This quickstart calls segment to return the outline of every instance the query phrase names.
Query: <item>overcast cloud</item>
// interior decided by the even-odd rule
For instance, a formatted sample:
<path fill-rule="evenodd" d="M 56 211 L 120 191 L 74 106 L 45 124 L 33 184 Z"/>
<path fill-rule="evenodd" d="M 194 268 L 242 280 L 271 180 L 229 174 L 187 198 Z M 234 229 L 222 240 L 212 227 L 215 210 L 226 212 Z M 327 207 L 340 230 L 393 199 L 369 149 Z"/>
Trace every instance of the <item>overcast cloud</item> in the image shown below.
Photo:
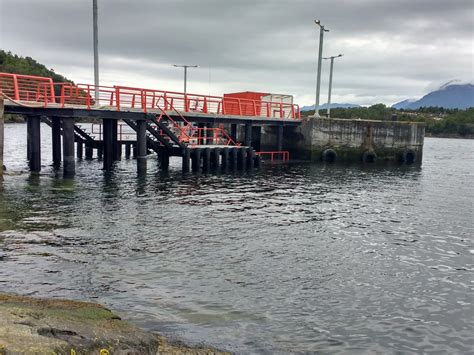
<path fill-rule="evenodd" d="M 250 90 L 293 94 L 297 103 L 307 105 L 314 103 L 318 37 L 318 29 L 312 20 L 319 18 L 330 31 L 325 36 L 324 56 L 345 54 L 335 61 L 333 101 L 367 105 L 380 102 L 391 104 L 409 97 L 420 97 L 435 86 L 453 79 L 469 81 L 474 77 L 473 45 L 474 2 L 470 0 L 320 0 L 232 0 L 99 0 L 99 39 L 101 84 L 120 84 L 182 91 L 182 71 L 171 64 L 198 64 L 201 68 L 189 70 L 188 88 L 190 92 L 219 95 L 225 92 Z M 47 66 L 77 82 L 93 82 L 92 33 L 92 0 L 0 0 L 0 48 L 24 56 L 31 56 Z M 323 63 L 322 102 L 326 102 L 329 64 L 327 60 Z"/>

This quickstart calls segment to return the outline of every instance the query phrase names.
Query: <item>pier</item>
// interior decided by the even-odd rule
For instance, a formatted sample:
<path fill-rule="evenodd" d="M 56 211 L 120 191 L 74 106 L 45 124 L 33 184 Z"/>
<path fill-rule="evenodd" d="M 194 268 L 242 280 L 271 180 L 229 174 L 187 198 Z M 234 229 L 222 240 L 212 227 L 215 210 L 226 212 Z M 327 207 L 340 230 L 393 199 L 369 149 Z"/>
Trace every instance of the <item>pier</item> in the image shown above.
<path fill-rule="evenodd" d="M 262 127 L 271 126 L 282 132 L 284 126 L 297 126 L 301 124 L 299 106 L 291 103 L 256 100 L 235 97 L 200 95 L 121 86 L 96 86 L 87 84 L 55 83 L 49 78 L 5 73 L 0 73 L 0 93 L 4 99 L 4 113 L 24 115 L 27 123 L 27 158 L 31 172 L 38 173 L 41 169 L 41 136 L 40 123 L 44 122 L 50 126 L 52 134 L 52 164 L 58 168 L 62 165 L 64 176 L 74 176 L 76 159 L 91 159 L 95 156 L 102 159 L 104 171 L 113 169 L 114 163 L 123 156 L 136 158 L 138 173 L 145 173 L 147 169 L 147 156 L 150 151 L 158 156 L 160 169 L 168 170 L 170 157 L 181 157 L 183 171 L 211 171 L 219 169 L 251 170 L 260 165 L 261 159 L 269 152 L 272 159 L 288 160 L 288 152 L 284 151 L 282 135 L 276 140 L 274 149 L 267 152 L 260 152 L 255 149 L 260 146 Z M 90 130 L 82 129 L 80 119 L 87 119 L 97 123 Z"/>

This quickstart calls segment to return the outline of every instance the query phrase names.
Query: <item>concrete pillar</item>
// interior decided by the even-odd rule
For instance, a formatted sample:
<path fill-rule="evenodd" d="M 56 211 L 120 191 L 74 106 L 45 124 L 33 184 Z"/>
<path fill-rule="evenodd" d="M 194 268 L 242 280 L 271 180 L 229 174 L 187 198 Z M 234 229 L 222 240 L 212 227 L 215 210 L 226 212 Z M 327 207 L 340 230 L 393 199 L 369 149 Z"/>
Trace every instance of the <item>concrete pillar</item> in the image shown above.
<path fill-rule="evenodd" d="M 240 150 L 240 148 L 231 148 L 229 152 L 230 162 L 229 161 L 229 166 L 233 171 L 237 170 L 238 162 L 238 150 Z"/>
<path fill-rule="evenodd" d="M 137 162 L 137 169 L 138 173 L 146 173 L 147 167 L 147 159 L 146 152 L 147 148 L 146 133 L 146 120 L 137 120 L 137 146 L 136 150 L 137 158 L 136 156 Z"/>
<path fill-rule="evenodd" d="M 255 167 L 255 168 L 259 168 L 261 165 L 261 159 L 260 155 L 255 155 L 255 161 L 254 159 Z"/>
<path fill-rule="evenodd" d="M 209 148 L 205 148 L 203 152 L 203 171 L 207 171 L 206 172 L 210 170 L 210 161 L 211 149 Z"/>
<path fill-rule="evenodd" d="M 247 167 L 251 172 L 254 168 L 255 154 L 255 152 L 252 147 L 248 148 L 247 149 Z"/>
<path fill-rule="evenodd" d="M 237 165 L 238 169 L 245 169 L 246 167 L 246 148 L 240 148 L 236 150 L 238 150 L 237 161 Z"/>
<path fill-rule="evenodd" d="M 87 142 L 85 145 L 85 157 L 88 161 L 89 160 L 93 158 L 93 150 L 92 146 L 90 146 Z"/>
<path fill-rule="evenodd" d="M 4 171 L 3 158 L 4 160 L 4 101 L 3 97 L 0 96 L 0 176 L 2 176 Z"/>
<path fill-rule="evenodd" d="M 190 149 L 188 148 L 184 148 L 182 154 L 182 171 L 185 172 L 189 172 L 190 160 Z"/>
<path fill-rule="evenodd" d="M 74 120 L 71 116 L 66 118 L 62 118 L 63 143 L 63 172 L 64 176 L 71 177 L 75 175 L 75 170 L 74 147 Z"/>
<path fill-rule="evenodd" d="M 111 170 L 113 165 L 114 157 L 114 145 L 115 141 L 113 138 L 114 130 L 114 126 L 113 122 L 116 120 L 108 119 L 103 119 L 103 169 L 107 171 Z"/>
<path fill-rule="evenodd" d="M 136 142 L 132 144 L 132 155 L 135 160 L 137 157 L 137 146 Z"/>
<path fill-rule="evenodd" d="M 125 146 L 125 158 L 128 159 L 130 158 L 131 154 L 131 143 L 126 143 Z"/>
<path fill-rule="evenodd" d="M 41 137 L 40 128 L 41 118 L 38 116 L 28 116 L 27 120 L 28 130 L 28 136 L 29 156 L 29 165 L 31 172 L 35 172 L 37 173 L 41 171 Z"/>
<path fill-rule="evenodd" d="M 220 157 L 220 153 L 221 149 L 219 148 L 214 148 L 213 150 L 212 148 L 211 161 L 211 167 L 212 169 L 216 169 L 219 167 Z"/>
<path fill-rule="evenodd" d="M 222 159 L 221 164 L 222 169 L 225 170 L 228 168 L 229 164 L 229 149 L 227 148 L 223 148 L 221 152 Z"/>
<path fill-rule="evenodd" d="M 278 151 L 282 151 L 283 149 L 283 125 L 279 125 L 277 131 L 277 146 L 276 150 Z"/>
<path fill-rule="evenodd" d="M 250 147 L 252 144 L 252 125 L 251 123 L 247 123 L 246 125 L 245 123 L 245 138 L 244 145 Z"/>
<path fill-rule="evenodd" d="M 82 159 L 83 157 L 83 147 L 84 145 L 82 141 L 77 141 L 76 144 L 76 156 L 78 159 Z"/>
<path fill-rule="evenodd" d="M 203 151 L 199 148 L 196 148 L 191 156 L 192 160 L 192 171 L 195 172 L 199 171 L 201 163 L 201 151 Z"/>
<path fill-rule="evenodd" d="M 162 149 L 160 152 L 159 156 L 160 162 L 160 168 L 165 171 L 168 170 L 169 166 L 169 161 L 170 155 L 168 150 L 166 149 Z"/>
<path fill-rule="evenodd" d="M 60 166 L 61 162 L 61 119 L 58 117 L 51 117 L 52 127 L 51 126 L 52 132 L 52 150 L 53 166 L 57 168 L 58 167 Z"/>
<path fill-rule="evenodd" d="M 114 162 L 116 160 L 120 160 L 119 147 L 118 136 L 117 138 L 118 132 L 118 121 L 116 120 L 111 120 L 112 134 L 112 138 L 113 142 L 112 144 L 113 158 Z"/>

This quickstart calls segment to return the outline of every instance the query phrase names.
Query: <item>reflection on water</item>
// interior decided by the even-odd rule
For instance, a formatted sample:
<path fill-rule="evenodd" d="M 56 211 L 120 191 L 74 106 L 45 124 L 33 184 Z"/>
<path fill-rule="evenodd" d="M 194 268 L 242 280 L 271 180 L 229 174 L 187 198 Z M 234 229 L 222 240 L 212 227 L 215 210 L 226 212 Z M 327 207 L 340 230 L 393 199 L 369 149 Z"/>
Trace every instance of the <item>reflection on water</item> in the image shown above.
<path fill-rule="evenodd" d="M 79 161 L 75 180 L 64 180 L 49 167 L 49 151 L 44 150 L 42 175 L 13 174 L 6 176 L 0 196 L 0 290 L 28 295 L 91 299 L 105 304 L 142 326 L 191 343 L 202 342 L 241 353 L 348 352 L 423 352 L 466 353 L 472 350 L 472 341 L 473 203 L 474 146 L 473 141 L 426 139 L 423 167 L 395 166 L 390 167 L 321 165 L 302 164 L 267 167 L 253 174 L 181 175 L 179 160 L 172 161 L 172 169 L 166 175 L 157 169 L 155 159 L 149 158 L 150 170 L 146 177 L 137 178 L 134 160 L 119 162 L 114 173 L 103 173 L 97 161 Z M 15 172 L 26 170 L 24 147 L 20 143 L 24 133 L 23 125 L 7 125 L 6 165 Z"/>

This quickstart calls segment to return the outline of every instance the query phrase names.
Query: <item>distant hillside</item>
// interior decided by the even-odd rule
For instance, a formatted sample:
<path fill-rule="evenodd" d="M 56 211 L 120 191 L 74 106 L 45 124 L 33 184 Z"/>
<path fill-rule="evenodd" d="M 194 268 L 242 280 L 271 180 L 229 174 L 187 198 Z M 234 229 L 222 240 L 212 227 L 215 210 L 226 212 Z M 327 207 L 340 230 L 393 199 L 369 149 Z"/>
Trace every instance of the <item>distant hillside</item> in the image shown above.
<path fill-rule="evenodd" d="M 30 57 L 21 57 L 5 51 L 0 49 L 0 72 L 13 73 L 26 75 L 30 75 L 46 77 L 52 78 L 54 82 L 73 82 L 60 74 L 55 73 L 53 69 L 47 69 L 47 67 L 39 63 L 35 60 Z"/>
<path fill-rule="evenodd" d="M 361 107 L 361 106 L 356 104 L 340 103 L 331 103 L 331 109 L 336 108 L 350 108 Z M 315 105 L 310 105 L 312 106 L 303 106 L 300 110 L 304 112 L 305 111 L 310 111 L 315 109 Z M 326 103 L 327 104 L 320 105 L 320 110 L 324 110 L 328 108 L 328 104 Z"/>
<path fill-rule="evenodd" d="M 449 109 L 466 109 L 474 106 L 474 86 L 472 83 L 460 84 L 453 81 L 448 83 L 447 83 L 438 89 L 429 93 L 418 100 L 405 100 L 394 105 L 391 107 L 398 109 L 406 109 L 415 110 L 421 107 L 441 107 Z"/>

